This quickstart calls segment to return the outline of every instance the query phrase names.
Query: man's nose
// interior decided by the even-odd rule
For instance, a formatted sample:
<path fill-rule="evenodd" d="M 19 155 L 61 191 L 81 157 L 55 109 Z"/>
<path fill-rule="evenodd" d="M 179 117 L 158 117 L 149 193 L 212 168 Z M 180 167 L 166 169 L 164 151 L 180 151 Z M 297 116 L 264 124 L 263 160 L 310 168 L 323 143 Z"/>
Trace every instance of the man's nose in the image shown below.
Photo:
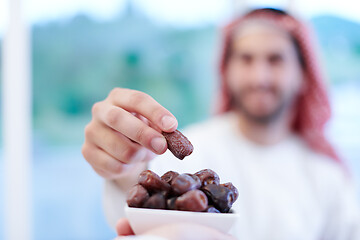
<path fill-rule="evenodd" d="M 254 61 L 252 65 L 250 70 L 251 74 L 252 83 L 258 85 L 265 85 L 269 84 L 271 76 L 270 75 L 271 73 L 269 65 L 264 61 L 260 60 L 256 60 L 258 61 Z"/>

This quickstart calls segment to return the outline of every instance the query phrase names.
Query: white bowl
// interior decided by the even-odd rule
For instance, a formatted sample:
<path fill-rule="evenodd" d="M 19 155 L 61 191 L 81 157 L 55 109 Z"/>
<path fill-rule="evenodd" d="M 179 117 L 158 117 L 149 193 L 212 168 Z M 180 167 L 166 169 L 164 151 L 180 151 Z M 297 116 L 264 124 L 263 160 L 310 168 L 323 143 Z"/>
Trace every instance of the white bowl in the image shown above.
<path fill-rule="evenodd" d="M 156 227 L 167 224 L 182 223 L 194 223 L 199 224 L 213 228 L 225 233 L 228 233 L 238 218 L 238 214 L 234 213 L 218 213 L 196 212 L 185 211 L 167 210 L 152 209 L 142 208 L 137 208 L 125 206 L 125 213 L 133 230 L 135 234 L 141 234 Z"/>

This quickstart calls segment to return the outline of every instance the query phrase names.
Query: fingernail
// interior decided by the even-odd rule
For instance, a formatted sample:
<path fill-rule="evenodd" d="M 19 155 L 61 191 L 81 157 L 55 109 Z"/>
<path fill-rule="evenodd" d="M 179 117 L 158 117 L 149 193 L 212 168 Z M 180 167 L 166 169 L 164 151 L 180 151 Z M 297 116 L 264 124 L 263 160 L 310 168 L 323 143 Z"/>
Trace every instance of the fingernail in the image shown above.
<path fill-rule="evenodd" d="M 155 152 L 162 153 L 166 146 L 166 142 L 165 138 L 161 137 L 156 137 L 151 140 L 151 146 L 154 150 Z"/>
<path fill-rule="evenodd" d="M 173 117 L 167 115 L 162 118 L 162 125 L 164 130 L 167 130 L 172 128 L 177 125 L 177 120 Z"/>
<path fill-rule="evenodd" d="M 142 148 L 138 150 L 131 158 L 130 162 L 134 163 L 137 162 L 141 162 L 143 159 L 144 161 L 144 159 L 146 155 L 148 150 L 144 149 L 146 148 Z"/>

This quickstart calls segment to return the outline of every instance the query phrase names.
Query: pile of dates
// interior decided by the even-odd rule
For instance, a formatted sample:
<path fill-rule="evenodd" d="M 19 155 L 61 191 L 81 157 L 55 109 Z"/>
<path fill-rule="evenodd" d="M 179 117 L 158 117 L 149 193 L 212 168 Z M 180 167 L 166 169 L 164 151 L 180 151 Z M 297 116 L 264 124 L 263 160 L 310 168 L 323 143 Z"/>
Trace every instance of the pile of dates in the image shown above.
<path fill-rule="evenodd" d="M 128 192 L 127 203 L 129 207 L 160 209 L 177 210 L 201 212 L 224 213 L 228 213 L 238 197 L 238 190 L 231 182 L 220 184 L 220 179 L 216 172 L 209 169 L 205 169 L 192 174 L 186 173 L 182 174 L 172 171 L 167 172 L 160 177 L 155 173 L 149 170 L 144 170 L 139 176 L 138 183 Z"/>

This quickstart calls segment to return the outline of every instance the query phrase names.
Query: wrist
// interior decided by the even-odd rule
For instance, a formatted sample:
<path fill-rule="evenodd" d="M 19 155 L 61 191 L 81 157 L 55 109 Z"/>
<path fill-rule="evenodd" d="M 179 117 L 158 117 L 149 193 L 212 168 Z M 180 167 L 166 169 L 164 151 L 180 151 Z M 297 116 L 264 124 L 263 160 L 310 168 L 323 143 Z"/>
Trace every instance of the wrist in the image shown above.
<path fill-rule="evenodd" d="M 128 170 L 112 180 L 117 186 L 121 191 L 127 191 L 133 186 L 137 184 L 139 174 L 148 168 L 148 166 L 147 162 L 139 162 L 141 163 L 133 164 Z"/>

